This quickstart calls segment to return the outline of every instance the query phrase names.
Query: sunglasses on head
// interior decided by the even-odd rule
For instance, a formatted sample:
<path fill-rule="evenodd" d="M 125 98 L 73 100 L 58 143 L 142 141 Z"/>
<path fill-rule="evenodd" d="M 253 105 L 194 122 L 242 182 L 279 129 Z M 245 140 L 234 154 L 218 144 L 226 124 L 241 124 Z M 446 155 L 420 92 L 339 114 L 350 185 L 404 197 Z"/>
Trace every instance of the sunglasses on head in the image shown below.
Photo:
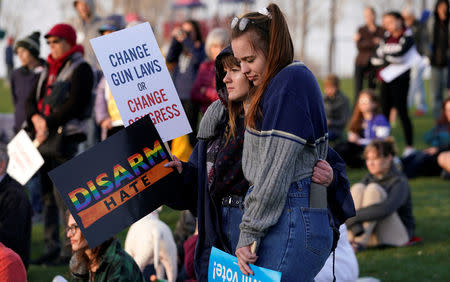
<path fill-rule="evenodd" d="M 230 27 L 232 28 L 230 29 L 235 29 L 237 26 L 240 31 L 244 31 L 249 23 L 251 23 L 255 25 L 261 29 L 267 32 L 268 31 L 266 28 L 259 24 L 255 22 L 255 21 L 245 17 L 241 18 L 239 18 L 235 16 L 231 22 Z"/>
<path fill-rule="evenodd" d="M 54 39 L 52 40 L 47 40 L 47 44 L 49 45 L 53 44 L 57 44 L 61 42 L 63 40 L 59 39 Z"/>

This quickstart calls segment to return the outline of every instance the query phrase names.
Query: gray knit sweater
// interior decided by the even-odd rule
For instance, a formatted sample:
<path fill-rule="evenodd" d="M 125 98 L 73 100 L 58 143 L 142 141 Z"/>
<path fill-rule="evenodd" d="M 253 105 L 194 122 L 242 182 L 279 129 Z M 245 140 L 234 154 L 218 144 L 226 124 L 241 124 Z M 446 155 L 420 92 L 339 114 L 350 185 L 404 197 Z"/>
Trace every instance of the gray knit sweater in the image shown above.
<path fill-rule="evenodd" d="M 245 209 L 240 228 L 240 236 L 237 248 L 249 245 L 255 240 L 259 246 L 260 239 L 266 234 L 268 228 L 276 224 L 284 208 L 290 184 L 312 175 L 314 166 L 319 159 L 325 159 L 328 147 L 326 119 L 321 92 L 313 75 L 303 64 L 294 64 L 285 68 L 273 78 L 264 94 L 261 107 L 262 113 L 262 120 L 258 126 L 258 130 L 247 128 L 245 134 L 242 163 L 244 175 L 248 181 L 254 185 L 252 192 L 247 196 L 244 204 Z"/>

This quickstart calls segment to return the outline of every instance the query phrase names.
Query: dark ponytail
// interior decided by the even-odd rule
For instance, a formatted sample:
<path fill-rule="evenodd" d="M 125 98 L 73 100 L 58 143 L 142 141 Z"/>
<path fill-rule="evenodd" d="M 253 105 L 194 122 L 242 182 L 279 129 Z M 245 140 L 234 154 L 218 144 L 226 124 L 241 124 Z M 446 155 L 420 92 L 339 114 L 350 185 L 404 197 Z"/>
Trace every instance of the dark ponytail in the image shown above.
<path fill-rule="evenodd" d="M 232 32 L 232 39 L 234 39 L 248 33 L 252 46 L 254 50 L 263 53 L 266 58 L 266 64 L 261 85 L 255 87 L 250 95 L 252 96 L 249 109 L 246 115 L 246 125 L 252 128 L 256 128 L 257 119 L 261 117 L 260 102 L 263 95 L 270 82 L 276 74 L 293 61 L 294 53 L 294 49 L 287 23 L 283 14 L 277 5 L 273 3 L 267 6 L 268 15 L 264 15 L 260 13 L 256 12 L 246 14 L 242 17 L 251 20 L 246 29 L 242 31 L 236 26 Z"/>

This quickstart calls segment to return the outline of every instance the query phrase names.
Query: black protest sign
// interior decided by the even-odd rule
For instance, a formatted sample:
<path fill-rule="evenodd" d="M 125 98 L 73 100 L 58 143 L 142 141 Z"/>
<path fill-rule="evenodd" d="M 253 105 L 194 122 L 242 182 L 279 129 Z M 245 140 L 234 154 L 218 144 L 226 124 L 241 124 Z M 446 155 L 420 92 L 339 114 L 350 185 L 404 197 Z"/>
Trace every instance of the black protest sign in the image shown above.
<path fill-rule="evenodd" d="M 169 154 L 149 117 L 145 116 L 137 122 L 115 134 L 106 140 L 53 170 L 49 174 L 64 202 L 75 219 L 90 247 L 93 248 L 157 208 L 169 200 L 172 192 L 170 191 L 171 183 L 177 176 L 173 169 L 163 166 L 170 161 Z"/>

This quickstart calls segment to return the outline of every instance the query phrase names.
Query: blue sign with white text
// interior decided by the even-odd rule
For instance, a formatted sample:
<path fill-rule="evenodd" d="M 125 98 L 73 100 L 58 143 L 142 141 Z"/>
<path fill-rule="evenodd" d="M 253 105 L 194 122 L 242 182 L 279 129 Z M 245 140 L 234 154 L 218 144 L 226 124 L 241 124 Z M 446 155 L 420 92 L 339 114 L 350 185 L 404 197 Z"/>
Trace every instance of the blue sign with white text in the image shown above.
<path fill-rule="evenodd" d="M 213 247 L 211 253 L 209 262 L 208 277 L 208 281 L 235 282 L 263 282 L 267 281 L 279 282 L 281 279 L 281 273 L 276 271 L 271 270 L 253 265 L 249 265 L 254 273 L 254 275 L 244 275 L 240 270 L 238 265 L 237 258 L 218 249 Z"/>

